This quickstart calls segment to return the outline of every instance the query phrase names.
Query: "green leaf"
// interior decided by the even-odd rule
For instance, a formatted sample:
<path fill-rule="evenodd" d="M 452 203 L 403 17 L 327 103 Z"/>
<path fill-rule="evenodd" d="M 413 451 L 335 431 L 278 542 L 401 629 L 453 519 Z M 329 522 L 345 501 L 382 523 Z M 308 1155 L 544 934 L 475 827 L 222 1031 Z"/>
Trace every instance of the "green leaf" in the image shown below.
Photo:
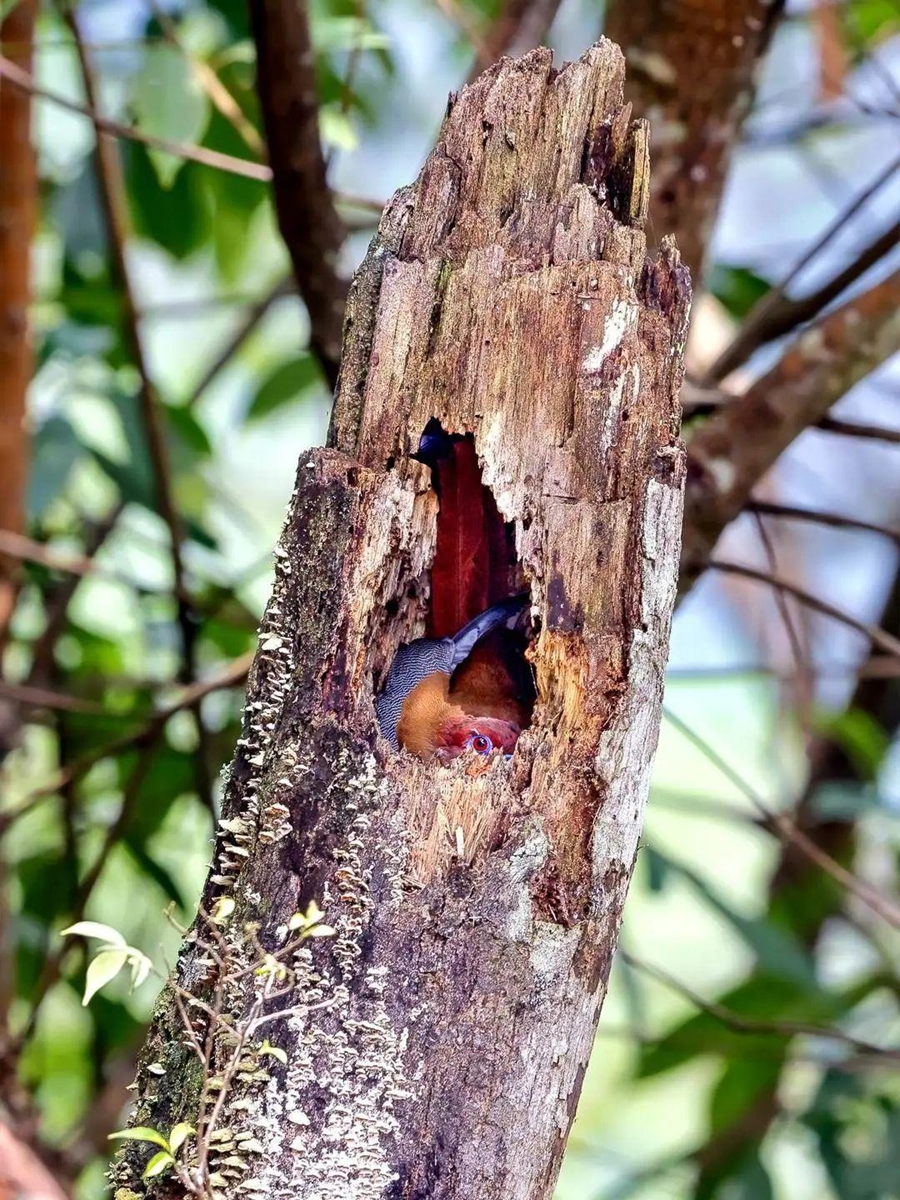
<path fill-rule="evenodd" d="M 150 1127 L 136 1126 L 129 1129 L 114 1132 L 108 1135 L 108 1140 L 133 1140 L 153 1143 L 161 1147 L 166 1151 L 170 1151 L 170 1143 L 160 1132 Z"/>
<path fill-rule="evenodd" d="M 136 232 L 159 245 L 177 260 L 182 260 L 202 247 L 211 234 L 213 214 L 206 187 L 202 167 L 186 161 L 169 188 L 164 187 L 159 180 L 146 148 L 134 141 L 128 145 L 126 162 L 129 205 Z"/>
<path fill-rule="evenodd" d="M 95 938 L 101 940 L 111 947 L 119 949 L 127 949 L 127 944 L 121 933 L 113 927 L 98 922 L 88 921 L 80 921 L 61 931 L 62 936 L 77 936 Z"/>
<path fill-rule="evenodd" d="M 748 917 L 736 911 L 707 881 L 691 868 L 668 857 L 660 855 L 657 850 L 657 856 L 665 860 L 670 871 L 678 873 L 691 885 L 702 899 L 725 919 L 755 953 L 761 969 L 768 975 L 792 980 L 804 987 L 815 990 L 818 986 L 813 962 L 808 952 L 792 933 L 769 922 L 765 917 Z"/>
<path fill-rule="evenodd" d="M 209 116 L 210 105 L 186 54 L 178 47 L 158 42 L 152 49 L 146 49 L 142 57 L 142 66 L 135 79 L 132 97 L 132 103 L 140 130 L 151 135 L 186 144 L 196 144 L 201 138 Z M 156 150 L 149 150 L 150 157 L 164 186 L 170 187 L 183 164 L 183 160 Z"/>
<path fill-rule="evenodd" d="M 53 416 L 42 425 L 32 439 L 32 457 L 28 487 L 27 509 L 30 521 L 38 522 L 43 519 L 49 507 L 63 493 L 72 469 L 85 453 L 75 431 L 68 421 L 59 416 Z"/>
<path fill-rule="evenodd" d="M 122 844 L 140 870 L 159 887 L 166 897 L 182 909 L 186 908 L 185 900 L 179 887 L 171 873 L 148 853 L 141 841 L 130 832 L 123 840 Z"/>
<path fill-rule="evenodd" d="M 178 1123 L 172 1128 L 169 1139 L 169 1144 L 172 1154 L 176 1154 L 179 1149 L 188 1137 L 196 1133 L 194 1127 L 187 1123 Z"/>
<path fill-rule="evenodd" d="M 712 1131 L 717 1132 L 727 1129 L 739 1123 L 741 1119 L 755 1104 L 761 1096 L 775 1091 L 781 1074 L 783 1062 L 780 1056 L 752 1055 L 728 1061 L 712 1093 L 710 1100 L 710 1118 Z"/>
<path fill-rule="evenodd" d="M 168 425 L 180 442 L 196 456 L 207 458 L 212 452 L 212 445 L 206 432 L 194 412 L 185 405 L 174 405 L 166 404 L 164 408 L 165 417 Z"/>
<path fill-rule="evenodd" d="M 95 993 L 114 979 L 129 960 L 129 953 L 127 949 L 119 949 L 103 950 L 89 963 L 86 974 L 85 990 L 82 1002 L 83 1006 L 87 1006 Z"/>
<path fill-rule="evenodd" d="M 857 42 L 861 43 L 860 49 L 865 50 L 873 43 L 877 43 L 885 40 L 900 29 L 900 14 L 893 0 L 851 0 L 845 9 L 847 26 L 853 33 Z"/>
<path fill-rule="evenodd" d="M 166 1151 L 160 1151 L 151 1158 L 143 1171 L 142 1178 L 147 1179 L 155 1177 L 159 1175 L 175 1162 L 174 1156 Z"/>
<path fill-rule="evenodd" d="M 307 353 L 280 365 L 267 378 L 260 386 L 249 407 L 247 414 L 247 421 L 257 420 L 296 400 L 302 392 L 311 386 L 322 382 L 321 371 L 313 356 Z"/>
<path fill-rule="evenodd" d="M 768 282 L 747 268 L 715 264 L 710 274 L 709 289 L 733 317 L 739 320 L 743 319 L 754 305 L 771 290 Z"/>
<path fill-rule="evenodd" d="M 885 729 L 871 714 L 860 708 L 850 708 L 839 712 L 820 712 L 815 714 L 813 720 L 814 728 L 834 742 L 844 751 L 861 780 L 870 781 L 874 779 L 891 744 L 891 739 Z"/>

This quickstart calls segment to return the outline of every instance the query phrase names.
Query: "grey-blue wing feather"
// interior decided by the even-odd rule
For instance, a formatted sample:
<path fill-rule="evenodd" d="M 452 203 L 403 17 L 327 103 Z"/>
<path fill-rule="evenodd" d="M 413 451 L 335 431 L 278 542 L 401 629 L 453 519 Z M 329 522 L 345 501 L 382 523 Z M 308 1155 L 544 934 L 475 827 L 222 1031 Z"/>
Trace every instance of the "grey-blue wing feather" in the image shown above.
<path fill-rule="evenodd" d="M 436 639 L 422 638 L 400 647 L 388 673 L 383 690 L 376 700 L 375 707 L 380 730 L 393 749 L 398 750 L 397 727 L 404 702 L 412 690 L 431 673 L 442 672 L 449 677 L 455 669 L 465 661 L 478 641 L 493 629 L 510 621 L 523 610 L 528 600 L 527 595 L 520 595 L 495 604 L 462 627 L 452 638 Z"/>

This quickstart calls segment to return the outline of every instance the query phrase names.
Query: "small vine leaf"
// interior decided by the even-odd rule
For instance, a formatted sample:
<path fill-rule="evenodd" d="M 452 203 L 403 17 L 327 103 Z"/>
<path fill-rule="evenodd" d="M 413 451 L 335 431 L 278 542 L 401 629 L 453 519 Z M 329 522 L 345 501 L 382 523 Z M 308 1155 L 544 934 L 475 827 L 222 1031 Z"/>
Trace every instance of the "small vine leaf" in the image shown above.
<path fill-rule="evenodd" d="M 128 960 L 129 953 L 127 949 L 109 949 L 103 950 L 92 960 L 87 969 L 86 976 L 85 991 L 82 1003 L 85 1007 L 97 992 L 117 976 Z"/>
<path fill-rule="evenodd" d="M 150 1127 L 137 1126 L 129 1129 L 114 1132 L 107 1136 L 109 1140 L 133 1140 L 150 1142 L 163 1148 L 166 1152 L 170 1151 L 169 1142 L 160 1132 Z"/>
<path fill-rule="evenodd" d="M 211 914 L 210 919 L 216 923 L 224 923 L 231 915 L 234 911 L 236 904 L 235 900 L 229 896 L 222 896 L 217 901 Z"/>
<path fill-rule="evenodd" d="M 315 938 L 336 936 L 336 929 L 330 926 L 322 924 L 317 924 L 307 930 L 307 936 Z"/>
<path fill-rule="evenodd" d="M 174 1164 L 175 1160 L 170 1152 L 162 1150 L 151 1157 L 143 1172 L 143 1178 L 148 1179 L 159 1175 L 169 1167 Z"/>
<path fill-rule="evenodd" d="M 196 1131 L 193 1126 L 187 1123 L 178 1123 L 172 1128 L 169 1138 L 169 1145 L 172 1153 L 175 1154 L 180 1148 L 188 1137 L 194 1135 Z"/>
<path fill-rule="evenodd" d="M 132 947 L 132 952 L 130 956 L 131 970 L 131 986 L 132 990 L 141 985 L 147 979 L 152 967 L 152 962 L 147 956 L 137 951 L 133 951 Z"/>
<path fill-rule="evenodd" d="M 61 931 L 62 936 L 79 936 L 99 939 L 107 943 L 110 948 L 126 948 L 126 942 L 121 933 L 113 927 L 101 923 L 90 921 L 80 921 Z"/>
<path fill-rule="evenodd" d="M 287 1052 L 280 1047 L 272 1045 L 266 1038 L 259 1047 L 257 1051 L 257 1055 L 269 1055 L 286 1066 L 288 1060 Z"/>

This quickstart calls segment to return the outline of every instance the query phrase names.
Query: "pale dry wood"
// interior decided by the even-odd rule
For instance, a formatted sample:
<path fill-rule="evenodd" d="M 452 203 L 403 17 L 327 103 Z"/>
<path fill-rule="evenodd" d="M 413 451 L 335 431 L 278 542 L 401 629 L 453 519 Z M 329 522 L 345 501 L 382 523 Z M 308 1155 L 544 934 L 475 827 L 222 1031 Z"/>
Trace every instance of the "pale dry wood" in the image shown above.
<path fill-rule="evenodd" d="M 545 50 L 495 66 L 453 99 L 436 147 L 414 186 L 395 195 L 350 293 L 342 369 L 329 448 L 304 455 L 276 559 L 276 580 L 251 678 L 244 732 L 228 783 L 223 828 L 203 906 L 228 893 L 237 907 L 221 932 L 239 955 L 250 955 L 243 928 L 253 920 L 266 947 L 283 945 L 289 916 L 315 898 L 337 933 L 296 954 L 298 1009 L 268 1032 L 289 1060 L 265 1062 L 270 1080 L 243 1081 L 222 1109 L 229 1129 L 250 1131 L 262 1149 L 221 1188 L 227 1198 L 258 1192 L 302 1199 L 540 1200 L 551 1195 L 592 1042 L 634 860 L 655 746 L 679 553 L 684 454 L 678 436 L 678 405 L 690 286 L 673 245 L 647 263 L 643 233 L 648 177 L 645 126 L 629 121 L 620 51 L 605 41 L 558 72 Z M 534 600 L 537 708 L 512 760 L 441 767 L 391 753 L 375 731 L 373 697 L 400 642 L 423 632 L 438 509 L 428 470 L 409 456 L 432 415 L 453 432 L 474 434 L 485 480 L 514 531 L 520 567 Z M 142 1059 L 138 1122 L 159 1127 L 196 1116 L 195 1065 L 165 997 Z M 209 988 L 209 966 L 188 943 L 179 968 L 183 988 Z M 133 1149 L 118 1168 L 122 1188 L 141 1188 Z M 246 990 L 228 997 L 231 1013 L 247 1012 L 257 981 L 249 973 Z"/>

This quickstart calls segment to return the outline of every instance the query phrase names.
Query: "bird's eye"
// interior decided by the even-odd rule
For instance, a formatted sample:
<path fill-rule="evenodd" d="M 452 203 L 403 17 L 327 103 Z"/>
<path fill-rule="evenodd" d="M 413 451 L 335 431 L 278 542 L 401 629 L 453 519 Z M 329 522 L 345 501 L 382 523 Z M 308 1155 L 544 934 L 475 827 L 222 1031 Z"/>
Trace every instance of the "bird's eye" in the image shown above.
<path fill-rule="evenodd" d="M 472 732 L 466 743 L 466 747 L 471 749 L 481 755 L 489 755 L 493 749 L 493 743 L 490 737 L 473 731 Z"/>

